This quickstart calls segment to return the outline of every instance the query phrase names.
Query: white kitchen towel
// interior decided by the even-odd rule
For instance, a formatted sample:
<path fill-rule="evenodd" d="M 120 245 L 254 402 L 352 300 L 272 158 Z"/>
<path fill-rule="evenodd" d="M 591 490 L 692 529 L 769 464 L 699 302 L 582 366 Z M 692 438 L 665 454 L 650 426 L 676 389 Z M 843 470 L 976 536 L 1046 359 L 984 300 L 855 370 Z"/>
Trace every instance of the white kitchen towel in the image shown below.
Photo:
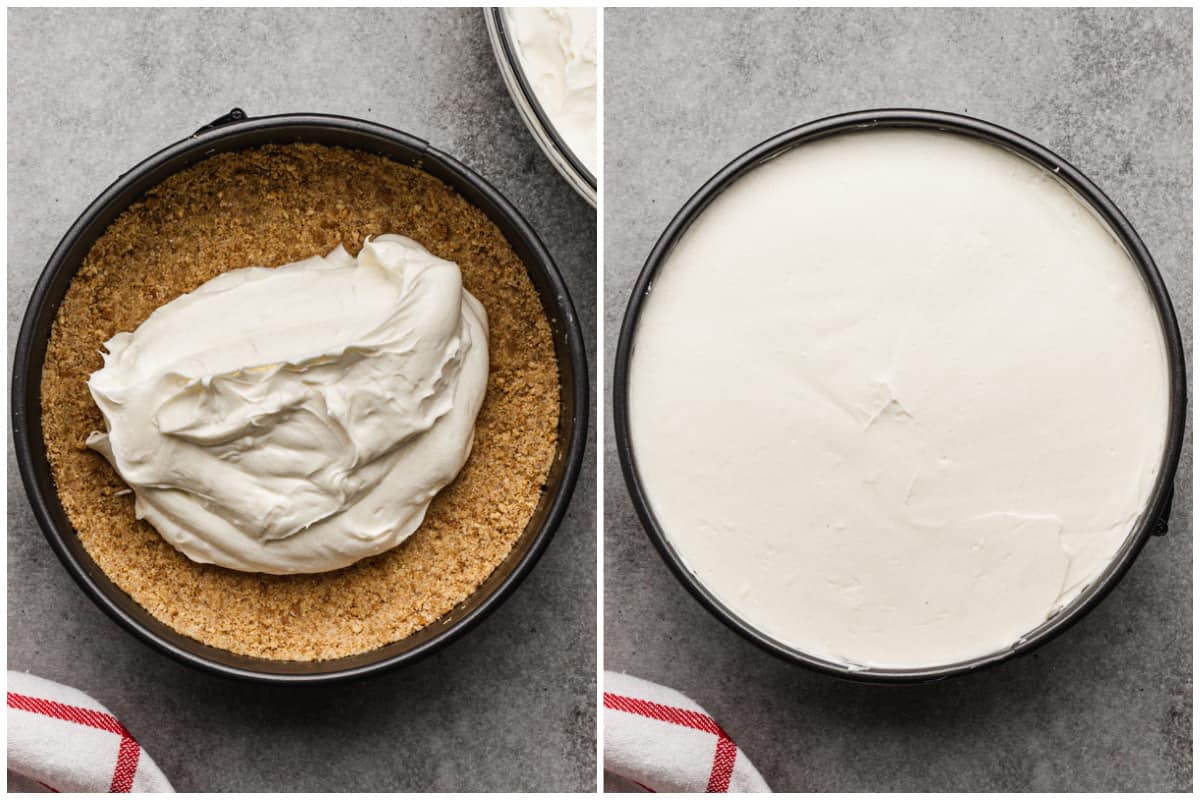
<path fill-rule="evenodd" d="M 769 788 L 752 764 L 711 716 L 696 703 L 677 691 L 620 673 L 606 672 L 604 698 L 604 760 L 606 773 L 652 792 L 770 792 Z"/>
<path fill-rule="evenodd" d="M 81 691 L 21 672 L 7 671 L 7 743 L 8 770 L 55 792 L 174 792 L 171 784 L 123 725 L 100 703 Z"/>

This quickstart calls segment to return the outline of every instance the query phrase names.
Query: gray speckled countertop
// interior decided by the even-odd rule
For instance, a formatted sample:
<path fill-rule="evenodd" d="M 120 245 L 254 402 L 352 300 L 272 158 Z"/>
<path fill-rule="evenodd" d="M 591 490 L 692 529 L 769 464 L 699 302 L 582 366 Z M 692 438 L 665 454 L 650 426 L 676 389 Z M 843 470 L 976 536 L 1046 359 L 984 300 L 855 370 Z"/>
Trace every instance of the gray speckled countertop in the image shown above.
<path fill-rule="evenodd" d="M 8 665 L 87 690 L 117 713 L 181 791 L 590 790 L 595 782 L 595 469 L 590 449 L 568 517 L 532 575 L 498 611 L 467 636 L 420 663 L 362 683 L 310 689 L 265 688 L 208 677 L 161 656 L 120 630 L 80 592 L 48 548 L 33 518 L 16 470 L 8 436 Z M 568 281 L 595 362 L 595 214 L 554 171 L 520 121 L 495 67 L 480 10 L 205 10 L 70 11 L 14 10 L 8 11 L 8 319 L 9 361 L 30 290 L 55 244 L 84 207 L 125 169 L 238 105 L 253 115 L 311 111 L 357 116 L 410 131 L 465 162 L 511 199 L 541 235 Z"/>
<path fill-rule="evenodd" d="M 1044 143 L 1084 171 L 1122 208 L 1152 251 L 1172 295 L 1190 354 L 1192 317 L 1192 27 L 1190 10 L 704 10 L 608 10 L 605 25 L 606 92 L 605 375 L 609 377 L 619 327 L 633 282 L 657 236 L 691 193 L 733 157 L 776 132 L 832 113 L 883 106 L 935 107 L 989 119 Z M 1192 462 L 1190 432 L 1178 474 L 1170 535 L 1151 541 L 1119 587 L 1089 617 L 1035 654 L 972 676 L 923 687 L 877 687 L 845 683 L 783 663 L 752 646 L 708 614 L 672 577 L 644 536 L 627 497 L 608 426 L 605 447 L 605 667 L 668 684 L 689 694 L 716 716 L 776 790 L 1190 790 L 1192 783 Z"/>

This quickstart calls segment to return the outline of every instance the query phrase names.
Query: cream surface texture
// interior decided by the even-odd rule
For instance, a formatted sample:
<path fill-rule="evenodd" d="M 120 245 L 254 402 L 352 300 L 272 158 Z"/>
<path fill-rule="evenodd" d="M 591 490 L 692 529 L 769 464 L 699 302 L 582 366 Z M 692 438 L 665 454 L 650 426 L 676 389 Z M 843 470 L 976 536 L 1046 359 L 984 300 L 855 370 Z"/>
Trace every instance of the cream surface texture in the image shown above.
<path fill-rule="evenodd" d="M 276 268 L 252 267 L 230 271 L 159 308 L 135 331 L 119 333 L 106 343 L 105 365 L 91 376 L 88 386 L 105 419 L 107 431 L 92 434 L 87 444 L 105 455 L 136 496 L 136 513 L 190 559 L 238 570 L 280 574 L 330 571 L 396 546 L 419 526 L 433 497 L 457 475 L 469 454 L 488 375 L 487 319 L 482 305 L 463 289 L 458 265 L 435 257 L 412 239 L 388 234 L 367 240 L 356 259 L 342 249 Z"/>
<path fill-rule="evenodd" d="M 593 7 L 554 8 L 548 7 L 512 7 L 505 9 L 506 21 L 511 29 L 520 65 L 540 105 L 565 143 L 592 174 L 596 174 L 597 150 L 596 126 L 597 38 L 597 9 Z"/>
<path fill-rule="evenodd" d="M 751 171 L 712 202 L 673 250 L 644 302 L 629 369 L 629 422 L 635 460 L 654 514 L 691 572 L 739 616 L 782 643 L 851 667 L 927 668 L 1003 652 L 1073 599 L 1107 567 L 1146 507 L 1161 466 L 1168 420 L 1168 359 L 1155 307 L 1136 267 L 1102 222 L 1051 174 L 998 147 L 943 132 L 874 131 L 845 134 L 801 146 Z"/>

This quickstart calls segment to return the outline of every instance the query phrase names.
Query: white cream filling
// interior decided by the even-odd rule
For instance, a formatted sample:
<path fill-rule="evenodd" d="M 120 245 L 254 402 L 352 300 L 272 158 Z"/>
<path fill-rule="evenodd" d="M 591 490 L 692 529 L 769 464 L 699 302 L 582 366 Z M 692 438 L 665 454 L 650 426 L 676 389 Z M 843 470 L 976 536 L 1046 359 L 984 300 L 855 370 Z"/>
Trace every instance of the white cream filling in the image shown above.
<path fill-rule="evenodd" d="M 591 173 L 596 175 L 597 153 L 596 123 L 597 43 L 597 9 L 593 7 L 512 7 L 505 9 L 505 19 L 512 33 L 520 65 L 541 107 L 564 142 Z"/>
<path fill-rule="evenodd" d="M 629 410 L 635 460 L 656 517 L 688 566 L 725 604 L 753 625 L 786 644 L 835 661 L 877 667 L 929 667 L 1004 651 L 1071 600 L 1107 567 L 1145 508 L 1160 468 L 1168 419 L 1166 351 L 1155 307 L 1131 259 L 1095 214 L 1049 173 L 998 147 L 934 132 L 874 131 L 843 135 L 799 147 L 740 178 L 700 216 L 665 262 L 643 307 L 630 366 Z"/>
<path fill-rule="evenodd" d="M 411 239 L 388 234 L 366 242 L 356 260 L 340 247 L 329 254 L 275 268 L 252 267 L 227 272 L 156 310 L 136 331 L 119 333 L 106 343 L 105 365 L 87 383 L 108 430 L 91 434 L 87 444 L 105 455 L 136 495 L 135 513 L 193 561 L 270 574 L 334 570 L 398 545 L 419 526 L 433 497 L 456 476 L 468 457 L 488 375 L 487 318 L 482 305 L 463 289 L 457 264 L 437 258 Z"/>

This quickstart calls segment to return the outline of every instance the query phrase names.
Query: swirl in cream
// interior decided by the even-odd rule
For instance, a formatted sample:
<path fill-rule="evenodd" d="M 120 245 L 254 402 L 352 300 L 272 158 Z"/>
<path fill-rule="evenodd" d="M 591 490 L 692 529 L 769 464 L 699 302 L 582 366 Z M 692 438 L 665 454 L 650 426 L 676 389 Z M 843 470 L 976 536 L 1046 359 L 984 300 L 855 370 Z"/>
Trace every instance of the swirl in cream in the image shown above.
<path fill-rule="evenodd" d="M 417 530 L 433 497 L 457 475 L 469 455 L 488 376 L 487 321 L 483 306 L 463 288 L 459 268 L 403 236 L 386 235 L 367 240 L 356 260 L 343 249 L 276 268 L 250 267 L 225 273 L 156 310 L 136 331 L 119 333 L 107 342 L 104 367 L 91 375 L 88 386 L 106 421 L 107 433 L 92 433 L 87 444 L 105 455 L 136 495 L 135 512 L 190 559 L 238 570 L 280 574 L 330 571 L 392 548 Z"/>

